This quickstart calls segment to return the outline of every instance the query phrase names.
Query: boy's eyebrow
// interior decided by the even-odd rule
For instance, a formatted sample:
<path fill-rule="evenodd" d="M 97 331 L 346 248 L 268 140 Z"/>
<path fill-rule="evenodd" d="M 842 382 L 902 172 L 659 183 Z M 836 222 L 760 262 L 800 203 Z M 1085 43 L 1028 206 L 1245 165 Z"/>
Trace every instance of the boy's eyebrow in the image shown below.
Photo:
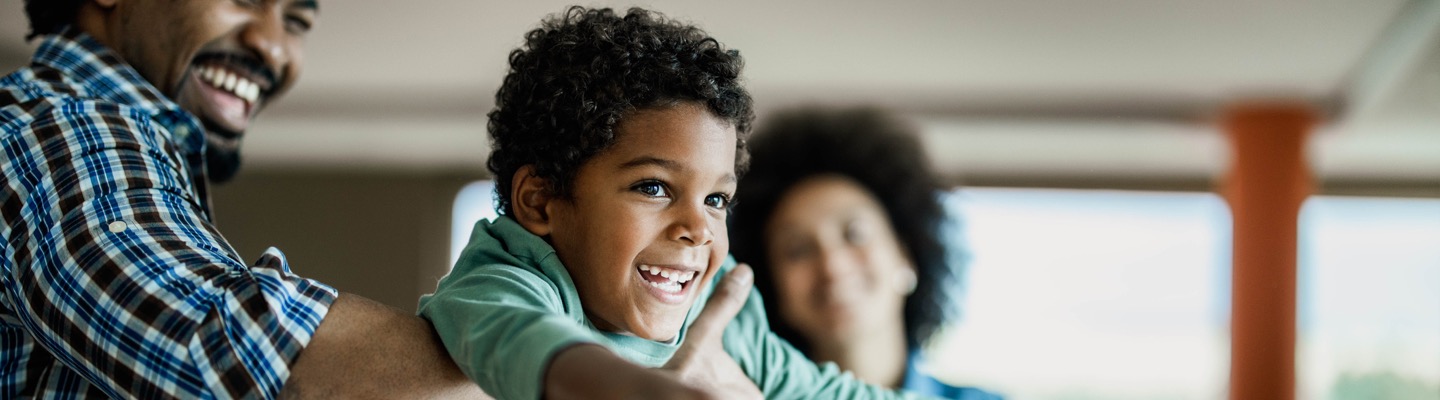
<path fill-rule="evenodd" d="M 649 165 L 655 165 L 665 169 L 682 169 L 678 162 L 671 160 L 650 156 L 640 156 L 624 163 L 620 165 L 620 169 L 626 169 Z"/>
<path fill-rule="evenodd" d="M 624 163 L 619 166 L 620 170 L 634 168 L 649 165 L 654 165 L 666 170 L 678 171 L 687 169 L 683 165 L 676 161 L 652 156 L 640 156 Z M 736 182 L 737 178 L 732 172 L 722 177 L 722 183 L 728 183 Z"/>

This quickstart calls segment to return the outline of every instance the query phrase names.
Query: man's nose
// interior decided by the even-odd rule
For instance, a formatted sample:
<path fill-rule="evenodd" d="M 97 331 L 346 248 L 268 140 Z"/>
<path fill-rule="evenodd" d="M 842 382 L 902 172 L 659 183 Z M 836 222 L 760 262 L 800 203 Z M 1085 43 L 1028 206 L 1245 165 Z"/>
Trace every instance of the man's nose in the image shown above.
<path fill-rule="evenodd" d="M 253 11 L 254 15 L 241 32 L 242 45 L 254 52 L 270 68 L 277 73 L 282 73 L 291 61 L 291 56 L 285 47 L 287 42 L 283 13 L 273 7 L 261 7 Z"/>

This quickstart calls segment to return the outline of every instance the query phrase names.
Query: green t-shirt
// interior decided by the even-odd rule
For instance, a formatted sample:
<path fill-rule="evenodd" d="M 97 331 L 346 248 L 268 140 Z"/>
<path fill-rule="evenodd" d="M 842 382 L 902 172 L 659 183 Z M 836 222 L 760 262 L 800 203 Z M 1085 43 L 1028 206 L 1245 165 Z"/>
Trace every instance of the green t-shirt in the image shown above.
<path fill-rule="evenodd" d="M 648 367 L 660 367 L 672 356 L 722 276 L 734 268 L 734 258 L 727 257 L 719 272 L 693 305 L 677 338 L 671 344 L 600 331 L 586 317 L 574 283 L 550 245 L 505 215 L 492 222 L 480 220 L 452 272 L 441 280 L 435 293 L 420 298 L 419 314 L 431 321 L 452 358 L 470 378 L 488 393 L 500 399 L 538 399 L 542 393 L 544 372 L 549 361 L 562 349 L 582 342 L 604 345 L 623 358 Z M 872 399 L 915 398 L 864 383 L 830 363 L 819 367 L 770 330 L 758 292 L 752 291 L 741 311 L 724 330 L 723 347 L 768 399 Z"/>

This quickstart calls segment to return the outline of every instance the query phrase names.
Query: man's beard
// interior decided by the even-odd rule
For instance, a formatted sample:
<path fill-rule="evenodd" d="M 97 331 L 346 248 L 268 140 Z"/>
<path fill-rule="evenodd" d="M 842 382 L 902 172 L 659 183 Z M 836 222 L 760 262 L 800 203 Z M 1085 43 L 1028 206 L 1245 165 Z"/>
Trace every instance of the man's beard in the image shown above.
<path fill-rule="evenodd" d="M 214 183 L 224 183 L 233 179 L 240 169 L 241 161 L 239 139 L 225 139 L 215 137 L 216 133 L 207 133 L 206 138 L 207 142 L 206 151 L 204 156 L 206 164 L 208 180 Z"/>

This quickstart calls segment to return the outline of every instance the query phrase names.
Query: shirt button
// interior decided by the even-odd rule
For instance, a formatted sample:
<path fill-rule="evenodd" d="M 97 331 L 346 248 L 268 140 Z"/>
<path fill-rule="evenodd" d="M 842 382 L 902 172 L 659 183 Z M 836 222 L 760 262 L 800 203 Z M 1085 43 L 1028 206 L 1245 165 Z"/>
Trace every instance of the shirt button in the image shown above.
<path fill-rule="evenodd" d="M 111 233 L 119 233 L 125 231 L 127 228 L 127 224 L 122 221 L 114 221 L 108 225 L 108 228 Z"/>

